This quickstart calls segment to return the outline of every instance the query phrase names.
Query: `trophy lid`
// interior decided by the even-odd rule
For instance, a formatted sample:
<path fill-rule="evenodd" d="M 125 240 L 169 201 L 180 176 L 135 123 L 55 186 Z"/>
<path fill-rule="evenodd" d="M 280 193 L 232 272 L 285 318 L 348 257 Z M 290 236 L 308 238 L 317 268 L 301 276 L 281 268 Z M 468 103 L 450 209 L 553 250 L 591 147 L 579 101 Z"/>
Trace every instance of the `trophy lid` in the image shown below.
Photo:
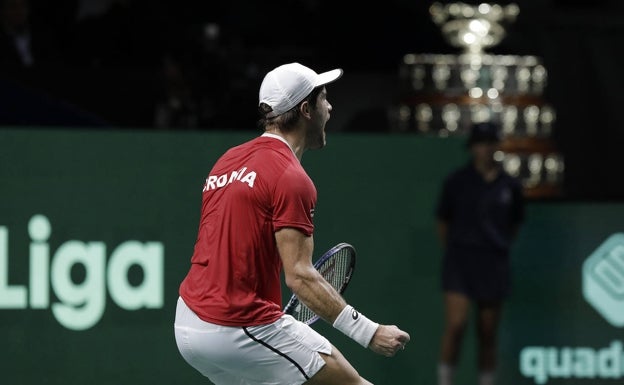
<path fill-rule="evenodd" d="M 444 37 L 453 46 L 462 48 L 465 53 L 480 54 L 486 49 L 498 45 L 506 35 L 505 26 L 514 21 L 519 13 L 519 7 L 514 3 L 503 6 L 497 4 L 483 3 L 476 5 L 472 5 L 461 2 L 448 3 L 444 5 L 436 1 L 430 6 L 429 11 L 434 22 L 440 27 Z"/>

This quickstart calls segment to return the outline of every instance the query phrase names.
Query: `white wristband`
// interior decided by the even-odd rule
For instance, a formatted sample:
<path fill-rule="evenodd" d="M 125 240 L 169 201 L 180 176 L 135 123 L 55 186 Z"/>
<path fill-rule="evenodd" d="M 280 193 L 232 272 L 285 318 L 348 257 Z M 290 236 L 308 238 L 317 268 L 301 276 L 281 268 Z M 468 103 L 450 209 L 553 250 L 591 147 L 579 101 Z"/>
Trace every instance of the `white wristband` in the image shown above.
<path fill-rule="evenodd" d="M 333 327 L 339 330 L 357 342 L 364 347 L 367 348 L 379 325 L 379 324 L 372 321 L 357 311 L 352 306 L 347 305 L 341 312 L 333 323 Z"/>

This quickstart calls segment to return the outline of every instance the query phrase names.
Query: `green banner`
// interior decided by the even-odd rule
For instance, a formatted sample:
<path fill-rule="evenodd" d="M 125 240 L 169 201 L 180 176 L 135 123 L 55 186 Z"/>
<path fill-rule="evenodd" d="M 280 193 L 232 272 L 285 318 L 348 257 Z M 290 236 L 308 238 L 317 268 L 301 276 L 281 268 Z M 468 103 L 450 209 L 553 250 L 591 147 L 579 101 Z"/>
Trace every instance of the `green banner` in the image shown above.
<path fill-rule="evenodd" d="M 0 381 L 4 384 L 134 384 L 204 384 L 209 383 L 182 360 L 174 343 L 173 324 L 177 287 L 187 271 L 196 236 L 203 183 L 214 160 L 230 146 L 255 137 L 258 132 L 184 132 L 24 129 L 0 129 L 0 328 L 4 342 L 0 351 Z M 405 351 L 390 359 L 373 354 L 321 321 L 313 326 L 327 336 L 367 379 L 376 384 L 434 384 L 442 315 L 438 271 L 441 253 L 434 231 L 433 209 L 443 176 L 466 160 L 462 140 L 404 135 L 329 133 L 326 149 L 305 153 L 302 163 L 319 189 L 315 220 L 316 257 L 339 241 L 355 245 L 359 262 L 345 298 L 376 322 L 397 324 L 411 334 L 412 340 Z M 624 273 L 622 231 L 623 204 L 557 203 L 533 203 L 528 206 L 527 219 L 513 252 L 514 292 L 505 309 L 500 342 L 501 384 L 617 384 L 624 379 L 622 339 Z M 457 384 L 476 382 L 474 335 L 469 334 L 462 353 Z"/>

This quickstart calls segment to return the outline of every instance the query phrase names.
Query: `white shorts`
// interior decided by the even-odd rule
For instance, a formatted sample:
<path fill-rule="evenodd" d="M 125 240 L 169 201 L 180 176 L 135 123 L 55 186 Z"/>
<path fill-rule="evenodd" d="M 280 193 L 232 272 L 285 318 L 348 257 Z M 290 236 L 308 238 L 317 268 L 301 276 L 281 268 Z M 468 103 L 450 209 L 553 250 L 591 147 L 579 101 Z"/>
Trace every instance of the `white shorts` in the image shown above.
<path fill-rule="evenodd" d="M 217 385 L 276 385 L 280 384 L 297 385 L 304 383 L 324 366 L 325 362 L 318 353 L 331 354 L 332 346 L 328 340 L 309 326 L 296 320 L 291 315 L 285 315 L 272 324 L 246 327 L 233 327 L 214 324 L 203 321 L 179 298 L 177 304 L 174 328 L 177 346 L 184 360 Z"/>

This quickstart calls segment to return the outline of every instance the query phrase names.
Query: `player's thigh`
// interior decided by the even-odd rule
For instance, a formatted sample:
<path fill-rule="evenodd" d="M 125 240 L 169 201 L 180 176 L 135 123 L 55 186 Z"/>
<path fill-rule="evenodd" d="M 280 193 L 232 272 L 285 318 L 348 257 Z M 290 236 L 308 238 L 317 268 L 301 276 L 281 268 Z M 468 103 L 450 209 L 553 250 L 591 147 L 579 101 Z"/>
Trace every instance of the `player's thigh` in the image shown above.
<path fill-rule="evenodd" d="M 236 384 L 259 385 L 277 384 L 300 385 L 316 374 L 325 364 L 321 354 L 332 354 L 332 347 L 329 341 L 309 326 L 297 321 L 291 316 L 285 315 L 273 323 L 263 325 L 244 327 L 228 327 L 204 322 L 191 312 L 189 317 L 177 316 L 175 328 L 176 338 L 180 351 L 187 362 L 214 383 L 220 385 L 231 385 Z"/>
<path fill-rule="evenodd" d="M 320 354 L 326 362 L 322 369 L 318 372 L 309 380 L 304 385 L 363 385 L 371 383 L 361 378 L 357 370 L 353 367 L 336 347 L 332 345 L 332 355 Z"/>

